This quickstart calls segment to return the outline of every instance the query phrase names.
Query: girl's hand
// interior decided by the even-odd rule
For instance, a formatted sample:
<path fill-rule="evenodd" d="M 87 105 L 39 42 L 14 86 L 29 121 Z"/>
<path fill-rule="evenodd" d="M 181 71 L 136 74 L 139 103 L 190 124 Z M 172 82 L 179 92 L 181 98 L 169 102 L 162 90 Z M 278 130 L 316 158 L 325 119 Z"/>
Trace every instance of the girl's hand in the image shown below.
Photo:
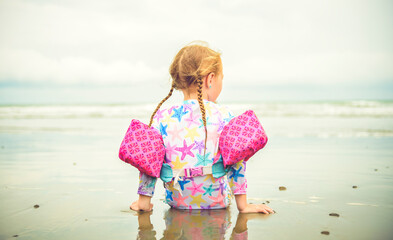
<path fill-rule="evenodd" d="M 268 206 L 264 204 L 248 204 L 242 209 L 238 211 L 241 213 L 260 213 L 271 214 L 275 211 Z"/>
<path fill-rule="evenodd" d="M 274 209 L 273 211 L 271 208 L 264 204 L 248 204 L 247 202 L 247 198 L 246 194 L 238 194 L 240 195 L 235 195 L 235 196 L 237 207 L 240 213 L 263 213 L 267 214 L 274 213 Z"/>
<path fill-rule="evenodd" d="M 139 199 L 131 204 L 130 209 L 136 211 L 152 211 L 153 207 L 153 205 L 154 204 L 150 203 L 151 197 L 142 195 L 139 195 Z"/>

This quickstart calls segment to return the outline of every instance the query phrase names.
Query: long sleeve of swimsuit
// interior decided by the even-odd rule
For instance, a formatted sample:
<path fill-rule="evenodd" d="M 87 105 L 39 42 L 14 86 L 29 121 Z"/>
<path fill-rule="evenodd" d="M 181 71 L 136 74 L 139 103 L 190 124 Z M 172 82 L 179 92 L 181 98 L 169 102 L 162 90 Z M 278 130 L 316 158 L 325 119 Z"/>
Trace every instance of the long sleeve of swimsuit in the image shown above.
<path fill-rule="evenodd" d="M 247 180 L 245 176 L 246 168 L 246 162 L 242 161 L 239 162 L 231 166 L 231 168 L 228 174 L 228 179 L 231 190 L 234 195 L 245 194 L 246 194 L 247 186 Z"/>
<path fill-rule="evenodd" d="M 138 191 L 137 193 L 141 195 L 150 196 L 152 197 L 154 194 L 155 186 L 157 179 L 157 178 L 149 176 L 141 172 L 140 171 L 139 178 L 139 184 Z"/>

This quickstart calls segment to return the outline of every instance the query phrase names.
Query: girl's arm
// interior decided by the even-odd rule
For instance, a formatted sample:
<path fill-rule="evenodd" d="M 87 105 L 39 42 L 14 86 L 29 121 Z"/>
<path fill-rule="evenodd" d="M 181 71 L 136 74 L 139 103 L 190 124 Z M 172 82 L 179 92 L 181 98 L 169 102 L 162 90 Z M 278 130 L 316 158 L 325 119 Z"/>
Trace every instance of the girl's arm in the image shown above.
<path fill-rule="evenodd" d="M 155 185 L 157 180 L 158 179 L 147 175 L 143 173 L 140 173 L 139 178 L 140 179 L 139 184 L 138 190 L 139 198 L 137 201 L 133 202 L 131 206 L 129 207 L 133 210 L 138 211 L 151 211 L 153 206 L 154 205 L 150 203 L 151 199 L 154 194 Z"/>
<path fill-rule="evenodd" d="M 131 204 L 130 209 L 137 211 L 151 211 L 153 207 L 153 204 L 151 204 L 151 198 L 153 197 L 157 178 L 153 177 L 152 177 L 141 172 L 140 171 L 139 178 L 139 185 L 138 189 L 139 199 Z M 160 131 L 159 122 L 154 118 L 152 123 L 152 127 L 155 128 L 160 134 Z"/>
<path fill-rule="evenodd" d="M 235 196 L 237 207 L 240 213 L 245 213 L 260 212 L 268 214 L 275 212 L 271 208 L 264 204 L 247 204 L 247 194 L 246 196 L 247 189 L 247 180 L 245 176 L 246 166 L 246 162 L 241 161 L 231 166 L 229 177 L 229 183 L 232 191 Z"/>

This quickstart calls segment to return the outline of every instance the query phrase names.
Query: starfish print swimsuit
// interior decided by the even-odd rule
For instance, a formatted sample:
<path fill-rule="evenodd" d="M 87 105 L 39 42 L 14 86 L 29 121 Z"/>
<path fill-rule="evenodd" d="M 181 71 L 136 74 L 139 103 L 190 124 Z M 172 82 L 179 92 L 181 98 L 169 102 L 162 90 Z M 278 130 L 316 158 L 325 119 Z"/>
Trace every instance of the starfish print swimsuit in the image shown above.
<path fill-rule="evenodd" d="M 152 126 L 158 130 L 162 136 L 166 150 L 165 157 L 165 162 L 169 164 L 172 169 L 178 169 L 198 167 L 211 165 L 218 151 L 219 136 L 224 126 L 235 116 L 227 108 L 210 101 L 204 100 L 204 104 L 206 112 L 207 134 L 206 152 L 204 152 L 205 132 L 200 108 L 197 100 L 186 100 L 180 105 L 174 105 L 167 107 L 161 107 L 154 117 Z M 202 176 L 192 177 L 180 177 L 178 181 L 180 188 L 174 188 L 174 179 L 165 184 L 165 198 L 167 203 L 172 207 L 179 209 L 210 209 L 225 208 L 229 205 L 232 194 L 246 194 L 247 182 L 245 177 L 246 163 L 242 161 L 232 165 L 227 175 L 217 179 L 210 174 Z M 153 196 L 156 182 L 156 178 L 140 173 L 140 179 L 138 193 L 142 195 Z"/>

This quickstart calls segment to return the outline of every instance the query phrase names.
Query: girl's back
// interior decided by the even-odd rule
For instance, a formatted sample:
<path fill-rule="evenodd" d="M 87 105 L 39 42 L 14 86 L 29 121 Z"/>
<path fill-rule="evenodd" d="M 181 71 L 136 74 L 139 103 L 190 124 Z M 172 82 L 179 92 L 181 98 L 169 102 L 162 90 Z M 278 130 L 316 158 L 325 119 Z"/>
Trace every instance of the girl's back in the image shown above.
<path fill-rule="evenodd" d="M 187 100 L 179 105 L 175 105 L 165 108 L 161 108 L 154 117 L 153 125 L 161 134 L 163 138 L 166 151 L 166 160 L 174 169 L 189 168 L 200 166 L 206 166 L 213 163 L 213 160 L 218 150 L 218 144 L 219 136 L 224 126 L 233 118 L 233 114 L 226 108 L 212 102 L 204 100 L 206 112 L 207 131 L 206 146 L 206 153 L 204 148 L 205 138 L 205 132 L 200 109 L 197 100 Z"/>

